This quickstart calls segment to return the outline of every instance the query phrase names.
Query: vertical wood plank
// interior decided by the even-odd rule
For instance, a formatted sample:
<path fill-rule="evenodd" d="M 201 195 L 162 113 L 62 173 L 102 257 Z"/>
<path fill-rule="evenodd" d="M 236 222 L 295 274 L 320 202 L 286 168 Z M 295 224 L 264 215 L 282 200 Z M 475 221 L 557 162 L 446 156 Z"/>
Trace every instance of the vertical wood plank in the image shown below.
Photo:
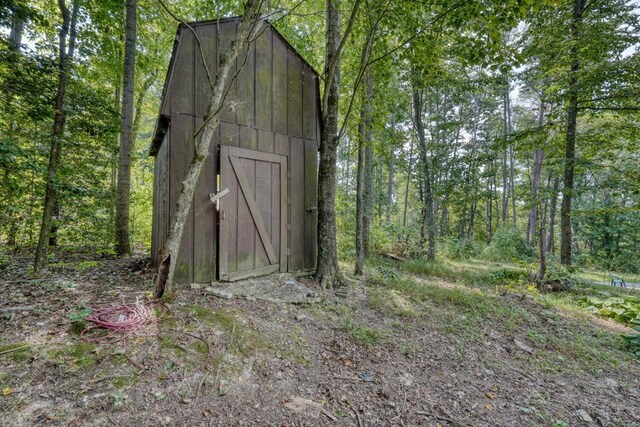
<path fill-rule="evenodd" d="M 239 126 L 230 123 L 222 122 L 220 124 L 220 130 L 221 134 L 220 139 L 220 143 L 223 145 L 238 147 L 240 143 Z"/>
<path fill-rule="evenodd" d="M 304 266 L 305 270 L 316 270 L 317 254 L 317 189 L 318 149 L 317 140 L 304 140 L 305 153 L 304 151 L 304 172 L 305 176 L 304 183 L 304 204 L 305 208 L 304 231 Z"/>
<path fill-rule="evenodd" d="M 255 193 L 256 203 L 265 226 L 270 240 L 273 246 L 274 241 L 273 237 L 272 216 L 272 200 L 278 196 L 272 193 L 272 163 L 263 161 L 255 161 Z M 255 238 L 255 267 L 257 268 L 266 266 L 270 264 L 265 248 L 257 232 Z M 274 245 L 274 250 L 278 250 Z"/>
<path fill-rule="evenodd" d="M 291 137 L 290 154 L 289 158 L 290 164 L 290 190 L 289 194 L 290 202 L 290 242 L 289 271 L 300 271 L 304 269 L 304 218 L 305 214 L 304 201 L 304 187 L 305 183 L 304 166 L 304 142 L 302 139 Z"/>
<path fill-rule="evenodd" d="M 235 216 L 233 207 L 234 205 L 233 198 L 236 192 L 232 190 L 233 173 L 231 167 L 228 157 L 228 152 L 229 148 L 226 146 L 220 146 L 220 188 L 223 189 L 227 188 L 231 191 L 226 196 L 220 199 L 220 216 L 218 259 L 218 274 L 221 279 L 229 272 L 229 251 L 231 232 L 231 227 L 235 220 Z"/>
<path fill-rule="evenodd" d="M 219 28 L 218 39 L 219 37 L 219 56 L 222 57 L 229 49 L 235 40 L 237 31 L 237 21 L 231 21 L 213 25 Z M 221 120 L 230 123 L 236 123 L 236 118 L 235 107 L 229 108 L 237 104 L 237 79 L 234 79 L 230 86 L 221 116 Z M 235 75 L 237 64 L 237 60 L 236 63 L 231 69 L 231 75 Z"/>
<path fill-rule="evenodd" d="M 217 52 L 217 33 L 215 25 L 202 25 L 194 27 L 198 35 L 201 45 L 202 53 L 205 58 L 211 79 L 215 81 L 217 70 L 218 59 Z M 196 85 L 195 89 L 196 99 L 196 116 L 202 118 L 206 115 L 209 97 L 211 90 L 200 54 L 196 47 L 195 56 L 195 65 Z"/>
<path fill-rule="evenodd" d="M 239 126 L 240 130 L 240 135 L 239 146 L 246 149 L 257 150 L 258 146 L 257 136 L 257 132 L 255 128 L 243 126 Z"/>
<path fill-rule="evenodd" d="M 275 153 L 281 155 L 288 156 L 289 152 L 289 138 L 287 135 L 279 134 L 275 134 Z"/>
<path fill-rule="evenodd" d="M 155 268 L 157 265 L 157 254 L 159 234 L 159 222 L 158 218 L 159 212 L 159 195 L 160 169 L 159 165 L 160 161 L 157 153 L 154 162 L 153 196 L 152 209 L 152 232 L 151 255 L 152 264 Z"/>
<path fill-rule="evenodd" d="M 216 160 L 215 151 L 218 143 L 217 132 L 216 132 L 210 143 L 210 150 L 196 187 L 194 205 L 195 211 L 194 234 L 194 283 L 206 283 L 215 280 L 216 270 L 215 272 L 216 258 L 215 254 L 216 230 L 216 223 L 215 225 L 216 211 L 215 206 L 210 200 L 209 195 L 216 192 Z M 202 124 L 202 118 L 196 122 L 196 127 Z"/>
<path fill-rule="evenodd" d="M 302 64 L 299 58 L 293 53 L 288 51 L 288 75 L 287 98 L 287 112 L 288 132 L 289 136 L 302 137 L 302 110 L 303 106 L 302 97 Z"/>
<path fill-rule="evenodd" d="M 273 119 L 273 130 L 278 133 L 287 134 L 287 64 L 288 47 L 277 37 L 273 37 L 273 55 L 272 59 L 273 69 L 273 105 L 272 109 Z"/>
<path fill-rule="evenodd" d="M 272 89 L 273 85 L 272 72 L 272 38 L 273 36 L 271 28 L 267 28 L 256 40 L 256 84 L 255 88 L 256 116 L 256 125 L 259 129 L 272 130 L 272 104 L 273 94 Z"/>
<path fill-rule="evenodd" d="M 260 129 L 258 132 L 258 150 L 263 152 L 274 153 L 274 135 L 272 132 Z"/>
<path fill-rule="evenodd" d="M 254 222 L 245 196 L 240 189 L 238 193 L 237 216 L 238 220 L 237 245 L 237 271 L 244 271 L 253 269 L 255 266 L 255 248 L 256 232 Z M 240 158 L 238 163 L 246 176 L 250 192 L 255 195 L 255 160 Z"/>
<path fill-rule="evenodd" d="M 287 201 L 289 185 L 287 178 L 289 159 L 285 156 L 280 165 L 280 261 L 280 272 L 284 272 L 289 271 L 288 258 L 288 235 L 287 226 L 289 220 L 287 206 Z"/>
<path fill-rule="evenodd" d="M 304 139 L 317 140 L 317 131 L 316 127 L 317 121 L 317 113 L 316 109 L 317 95 L 316 90 L 317 86 L 315 81 L 316 77 L 308 66 L 304 65 L 303 68 L 303 98 L 302 103 L 303 125 L 303 135 Z"/>
<path fill-rule="evenodd" d="M 271 172 L 270 189 L 271 198 L 270 202 L 271 216 L 271 226 L 270 224 L 272 242 L 274 249 L 279 256 L 280 268 L 281 273 L 286 271 L 286 256 L 284 259 L 281 254 L 281 241 L 280 237 L 281 231 L 281 223 L 280 225 L 281 216 L 280 205 L 281 201 L 280 172 L 281 164 L 277 163 L 270 163 Z"/>
<path fill-rule="evenodd" d="M 255 88 L 255 57 L 256 51 L 255 42 L 252 42 L 247 50 L 239 55 L 237 61 L 238 67 L 241 67 L 237 77 L 237 103 L 234 107 L 236 111 L 238 124 L 246 126 L 255 126 L 254 102 Z"/>

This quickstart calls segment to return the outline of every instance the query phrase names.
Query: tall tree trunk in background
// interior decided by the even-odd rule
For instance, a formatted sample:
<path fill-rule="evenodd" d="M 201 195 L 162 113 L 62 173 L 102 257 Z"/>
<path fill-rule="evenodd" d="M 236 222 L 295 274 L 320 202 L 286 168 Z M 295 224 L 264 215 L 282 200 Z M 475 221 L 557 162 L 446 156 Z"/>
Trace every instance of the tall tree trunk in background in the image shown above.
<path fill-rule="evenodd" d="M 46 182 L 46 186 L 42 220 L 36 252 L 34 266 L 34 273 L 46 269 L 47 264 L 48 248 L 54 205 L 56 204 L 58 179 L 58 169 L 61 153 L 66 117 L 64 109 L 66 89 L 69 76 L 69 64 L 72 60 L 75 48 L 77 19 L 79 7 L 78 0 L 74 0 L 71 13 L 67 7 L 64 0 L 58 0 L 58 6 L 62 15 L 63 21 L 59 36 L 58 51 L 59 55 L 58 70 L 58 85 L 55 100 L 55 112 Z M 67 38 L 69 34 L 69 44 L 67 49 Z"/>
<path fill-rule="evenodd" d="M 435 261 L 436 250 L 435 245 L 435 224 L 433 212 L 433 198 L 431 186 L 431 178 L 425 132 L 422 114 L 422 91 L 417 88 L 414 83 L 413 92 L 413 99 L 414 119 L 418 137 L 420 158 L 422 167 L 422 178 L 424 197 L 423 201 L 424 203 L 423 228 L 426 224 L 427 244 L 427 259 L 431 261 Z"/>
<path fill-rule="evenodd" d="M 217 73 L 215 77 L 207 75 L 209 82 L 208 105 L 205 123 L 194 136 L 194 142 L 195 150 L 193 159 L 182 182 L 182 187 L 177 202 L 175 214 L 171 219 L 168 236 L 160 258 L 160 263 L 156 280 L 154 294 L 156 298 L 162 297 L 164 293 L 170 291 L 173 281 L 180 243 L 199 177 L 208 156 L 210 143 L 220 122 L 220 116 L 223 110 L 226 89 L 234 78 L 232 67 L 235 69 L 236 60 L 240 54 L 248 49 L 249 44 L 260 32 L 262 27 L 260 19 L 262 0 L 248 0 L 244 5 L 243 16 L 238 27 L 236 39 L 229 49 L 220 57 Z M 200 61 L 205 54 L 200 51 L 196 56 Z"/>
<path fill-rule="evenodd" d="M 364 125 L 366 113 L 365 114 L 364 95 L 363 97 L 363 104 L 361 108 L 360 121 L 358 125 L 358 157 L 356 175 L 356 238 L 355 245 L 356 259 L 354 273 L 356 275 L 362 275 L 364 266 L 364 253 L 363 230 L 364 206 L 364 175 L 365 153 L 365 135 Z"/>
<path fill-rule="evenodd" d="M 9 47 L 14 55 L 20 55 L 22 37 L 24 30 L 24 20 L 17 8 L 13 8 L 12 13 L 12 17 L 11 28 L 9 36 Z M 8 209 L 2 220 L 8 225 L 7 230 L 7 234 L 6 245 L 11 246 L 16 245 L 18 228 L 17 219 L 12 209 Z M 0 196 L 9 196 L 11 183 L 10 177 L 11 175 L 11 162 L 2 162 L 3 177 L 2 187 L 7 193 L 0 192 Z M 15 120 L 11 117 L 8 122 L 9 135 L 15 131 Z"/>
<path fill-rule="evenodd" d="M 547 263 L 546 252 L 546 232 L 545 228 L 546 220 L 547 208 L 548 200 L 545 200 L 542 216 L 540 219 L 540 229 L 538 234 L 539 250 L 539 258 L 538 269 L 536 274 L 535 279 L 540 284 L 544 279 L 546 272 Z M 547 184 L 547 189 L 548 191 L 551 176 L 548 177 Z"/>
<path fill-rule="evenodd" d="M 537 227 L 538 205 L 538 196 L 540 181 L 540 177 L 545 154 L 541 146 L 543 144 L 538 144 L 534 149 L 534 154 L 533 165 L 531 175 L 531 202 L 532 204 L 529 212 L 526 239 L 527 244 L 531 244 L 533 241 L 536 234 Z M 542 135 L 543 125 L 544 123 L 545 107 L 544 103 L 541 99 L 538 120 L 538 129 Z"/>
<path fill-rule="evenodd" d="M 570 55 L 572 59 L 571 71 L 569 77 L 567 123 L 563 195 L 561 209 L 561 221 L 560 225 L 561 239 L 561 263 L 565 265 L 571 265 L 572 261 L 572 239 L 571 216 L 571 208 L 574 185 L 575 154 L 576 138 L 576 132 L 578 108 L 578 73 L 580 66 L 578 46 L 577 46 L 580 34 L 580 26 L 582 22 L 582 17 L 587 0 L 574 0 L 573 17 L 571 24 L 571 42 Z"/>
<path fill-rule="evenodd" d="M 132 150 L 135 149 L 135 144 L 137 137 L 140 122 L 142 114 L 142 109 L 146 95 L 151 87 L 155 82 L 157 78 L 157 70 L 154 70 L 153 74 L 149 75 L 143 83 L 142 87 L 136 99 L 135 106 L 135 111 L 134 118 L 132 126 Z"/>
<path fill-rule="evenodd" d="M 555 255 L 555 241 L 554 232 L 556 211 L 557 203 L 557 199 L 559 187 L 559 183 L 560 179 L 558 175 L 555 175 L 554 180 L 552 194 L 550 203 L 549 222 L 549 226 L 547 244 L 547 252 Z"/>
<path fill-rule="evenodd" d="M 365 84 L 364 88 L 365 92 L 365 115 L 364 119 L 365 153 L 364 186 L 363 234 L 363 246 L 364 258 L 367 259 L 370 253 L 370 231 L 374 216 L 374 188 L 373 165 L 372 131 L 371 126 L 373 107 L 373 74 L 369 68 L 365 77 Z"/>
<path fill-rule="evenodd" d="M 410 181 L 412 172 L 413 162 L 413 152 L 414 138 L 414 134 L 412 131 L 411 136 L 409 155 L 409 162 L 406 179 L 405 190 L 404 210 L 403 215 L 403 227 L 406 227 L 407 217 L 408 204 Z"/>
<path fill-rule="evenodd" d="M 17 52 L 19 52 L 21 48 L 22 38 L 24 31 L 24 20 L 17 8 L 13 8 L 12 15 L 11 29 L 9 36 L 9 44 L 11 48 Z"/>
<path fill-rule="evenodd" d="M 506 225 L 507 212 L 508 208 L 508 204 L 509 190 L 507 178 L 508 174 L 507 167 L 507 158 L 508 148 L 503 149 L 502 162 L 502 208 L 501 225 L 504 226 Z"/>
<path fill-rule="evenodd" d="M 508 165 L 507 160 L 507 156 L 510 145 L 505 147 L 503 152 L 502 163 L 502 226 L 506 225 L 508 205 L 508 201 L 510 193 L 510 187 L 507 181 L 507 169 Z M 509 107 L 510 109 L 509 100 L 509 82 L 507 77 L 505 77 L 505 91 L 503 97 L 503 128 L 505 143 L 506 145 L 510 136 L 510 124 L 509 122 L 510 116 Z"/>
<path fill-rule="evenodd" d="M 133 136 L 133 124 L 135 73 L 136 37 L 136 0 L 126 0 L 125 48 L 123 72 L 123 92 L 121 116 L 120 143 L 118 161 L 118 173 L 116 195 L 116 213 L 115 222 L 116 254 L 121 255 L 129 254 L 131 250 L 129 234 L 129 211 L 131 171 L 131 151 Z"/>
<path fill-rule="evenodd" d="M 395 135 L 395 113 L 392 118 L 392 137 L 390 143 L 389 153 L 388 174 L 386 204 L 385 221 L 387 225 L 391 225 L 391 208 L 393 201 L 393 193 L 394 171 L 394 163 L 395 149 L 394 145 Z"/>

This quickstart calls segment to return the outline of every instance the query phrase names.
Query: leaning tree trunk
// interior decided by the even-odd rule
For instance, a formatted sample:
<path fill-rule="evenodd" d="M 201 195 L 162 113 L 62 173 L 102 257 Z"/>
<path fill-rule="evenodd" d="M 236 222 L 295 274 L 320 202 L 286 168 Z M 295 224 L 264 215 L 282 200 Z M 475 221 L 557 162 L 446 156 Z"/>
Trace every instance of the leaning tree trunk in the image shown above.
<path fill-rule="evenodd" d="M 63 23 L 59 35 L 59 42 L 58 85 L 55 100 L 55 107 L 54 120 L 46 182 L 46 186 L 42 220 L 36 252 L 34 266 L 34 273 L 46 269 L 48 252 L 49 240 L 51 229 L 53 211 L 56 204 L 58 171 L 62 148 L 62 141 L 65 127 L 66 115 L 64 111 L 65 97 L 69 72 L 69 64 L 72 60 L 75 48 L 77 19 L 79 7 L 78 0 L 74 0 L 71 14 L 65 4 L 65 0 L 58 0 L 58 5 L 63 18 Z M 67 38 L 69 34 L 69 44 L 67 49 Z"/>
<path fill-rule="evenodd" d="M 131 152 L 133 136 L 133 121 L 134 99 L 136 41 L 136 0 L 126 0 L 125 49 L 123 71 L 123 92 L 121 116 L 121 127 L 118 163 L 118 172 L 116 194 L 116 209 L 115 224 L 116 254 L 121 255 L 129 254 L 131 250 L 129 235 L 129 213 L 131 170 Z"/>
<path fill-rule="evenodd" d="M 426 225 L 427 245 L 427 259 L 431 261 L 435 261 L 436 248 L 435 247 L 435 223 L 433 211 L 433 198 L 431 186 L 431 179 L 424 126 L 422 114 L 422 102 L 421 91 L 414 87 L 413 90 L 413 101 L 414 117 L 418 138 L 419 145 L 420 159 L 422 166 L 422 177 L 424 196 L 424 209 L 423 224 Z"/>
<path fill-rule="evenodd" d="M 240 53 L 248 49 L 249 42 L 257 36 L 261 30 L 260 19 L 261 0 L 248 0 L 244 7 L 244 14 L 237 31 L 237 38 L 228 51 L 221 57 L 215 81 L 210 77 L 203 52 L 199 51 L 206 71 L 210 86 L 206 119 L 201 129 L 194 135 L 195 143 L 195 153 L 185 177 L 182 181 L 182 188 L 177 203 L 175 214 L 171 219 L 168 236 L 160 258 L 161 260 L 156 280 L 154 293 L 156 298 L 162 297 L 165 292 L 170 291 L 173 281 L 179 248 L 185 224 L 191 205 L 195 191 L 196 184 L 208 156 L 210 143 L 220 122 L 220 116 L 223 110 L 226 89 L 234 77 L 231 72 Z"/>
<path fill-rule="evenodd" d="M 571 208 L 574 185 L 575 154 L 576 138 L 576 132 L 578 108 L 578 74 L 580 67 L 578 48 L 577 44 L 579 39 L 579 26 L 581 23 L 586 0 L 574 0 L 573 19 L 571 25 L 571 35 L 572 45 L 570 49 L 570 54 L 572 58 L 571 72 L 569 77 L 568 98 L 568 106 L 566 140 L 565 161 L 563 195 L 561 209 L 561 221 L 560 225 L 561 243 L 561 263 L 565 265 L 571 265 L 572 261 L 572 240 L 571 217 Z"/>

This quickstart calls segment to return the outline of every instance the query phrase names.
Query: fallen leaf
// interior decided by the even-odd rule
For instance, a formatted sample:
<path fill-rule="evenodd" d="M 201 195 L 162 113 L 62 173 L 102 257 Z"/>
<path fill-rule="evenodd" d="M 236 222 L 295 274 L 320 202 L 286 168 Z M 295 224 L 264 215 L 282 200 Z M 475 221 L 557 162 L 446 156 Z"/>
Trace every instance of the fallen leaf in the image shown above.
<path fill-rule="evenodd" d="M 494 398 L 495 400 L 496 396 L 494 393 L 488 392 L 484 394 L 486 395 L 486 397 L 493 400 Z"/>
<path fill-rule="evenodd" d="M 344 365 L 347 366 L 352 366 L 353 364 L 353 362 L 349 359 L 344 359 L 343 362 Z"/>
<path fill-rule="evenodd" d="M 310 416 L 314 418 L 318 418 L 322 410 L 322 404 L 313 401 L 309 399 L 305 399 L 297 396 L 292 396 L 289 400 L 284 403 L 284 406 L 293 411 L 299 413 L 303 413 Z"/>
<path fill-rule="evenodd" d="M 6 387 L 2 389 L 2 395 L 4 396 L 8 396 L 12 394 L 13 393 L 13 389 L 10 387 Z"/>
<path fill-rule="evenodd" d="M 493 405 L 490 403 L 488 403 L 484 405 L 485 409 L 490 410 L 494 409 L 493 408 Z"/>
<path fill-rule="evenodd" d="M 522 350 L 530 354 L 534 353 L 533 352 L 533 348 L 523 342 L 520 341 L 516 339 L 514 339 L 514 344 Z"/>

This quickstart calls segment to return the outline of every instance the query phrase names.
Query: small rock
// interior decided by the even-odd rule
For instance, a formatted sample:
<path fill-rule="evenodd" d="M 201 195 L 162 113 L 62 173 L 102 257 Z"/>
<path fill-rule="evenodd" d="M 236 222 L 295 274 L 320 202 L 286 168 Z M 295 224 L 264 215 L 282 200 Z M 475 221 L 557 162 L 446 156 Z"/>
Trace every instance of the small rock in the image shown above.
<path fill-rule="evenodd" d="M 299 321 L 303 320 L 307 318 L 307 316 L 303 314 L 299 314 L 295 316 L 295 319 Z"/>
<path fill-rule="evenodd" d="M 190 286 L 191 289 L 193 290 L 197 290 L 205 288 L 206 285 L 204 284 L 192 283 Z"/>
<path fill-rule="evenodd" d="M 292 279 L 288 279 L 284 282 L 288 285 L 294 286 L 298 283 L 294 280 Z"/>
<path fill-rule="evenodd" d="M 364 372 L 361 372 L 359 376 L 360 376 L 361 380 L 365 382 L 373 382 L 374 380 L 374 375 L 371 373 L 366 371 L 362 371 Z"/>
<path fill-rule="evenodd" d="M 593 422 L 593 420 L 589 414 L 583 409 L 579 409 L 578 412 L 578 417 L 583 421 L 588 423 Z"/>
<path fill-rule="evenodd" d="M 224 299 L 229 299 L 227 300 L 233 299 L 234 295 L 232 293 L 219 289 L 217 289 L 213 287 L 208 287 L 204 289 L 205 292 L 210 294 Z"/>
<path fill-rule="evenodd" d="M 522 350 L 530 354 L 534 353 L 533 352 L 533 348 L 523 342 L 520 341 L 516 339 L 514 339 L 514 344 Z"/>
<path fill-rule="evenodd" d="M 192 401 L 192 399 L 188 397 L 184 397 L 182 400 L 182 403 L 187 404 L 191 403 Z"/>

